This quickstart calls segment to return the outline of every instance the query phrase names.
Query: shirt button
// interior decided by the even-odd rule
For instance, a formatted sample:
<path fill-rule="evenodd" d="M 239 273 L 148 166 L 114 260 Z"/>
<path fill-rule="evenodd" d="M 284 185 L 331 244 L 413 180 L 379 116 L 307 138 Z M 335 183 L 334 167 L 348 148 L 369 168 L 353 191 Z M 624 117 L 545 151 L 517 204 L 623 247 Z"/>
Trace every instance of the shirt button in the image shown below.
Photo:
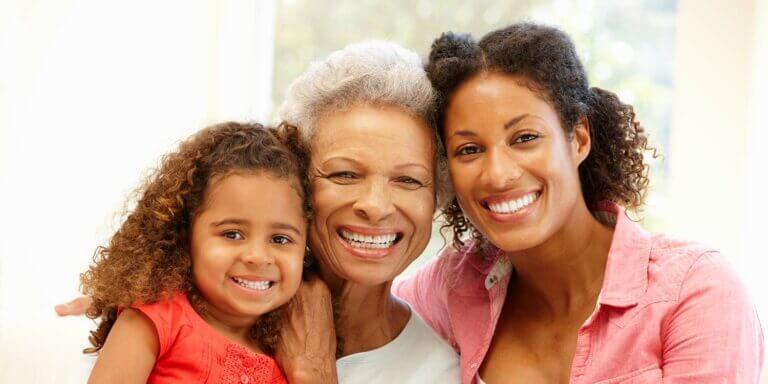
<path fill-rule="evenodd" d="M 245 374 L 243 374 L 240 379 L 243 384 L 248 384 L 249 382 L 249 377 Z"/>
<path fill-rule="evenodd" d="M 472 369 L 475 369 L 479 367 L 479 364 L 477 363 L 472 363 L 471 366 Z"/>

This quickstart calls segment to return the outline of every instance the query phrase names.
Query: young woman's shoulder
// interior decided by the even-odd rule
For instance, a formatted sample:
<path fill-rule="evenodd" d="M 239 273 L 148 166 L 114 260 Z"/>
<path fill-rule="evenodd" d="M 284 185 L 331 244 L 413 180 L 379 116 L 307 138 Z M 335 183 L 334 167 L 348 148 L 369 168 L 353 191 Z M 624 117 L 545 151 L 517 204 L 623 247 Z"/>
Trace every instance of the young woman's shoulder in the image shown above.
<path fill-rule="evenodd" d="M 698 378 L 698 382 L 714 382 L 719 379 L 728 382 L 755 382 L 759 378 L 763 356 L 763 334 L 753 301 L 744 283 L 726 257 L 712 247 L 699 243 L 682 240 L 666 235 L 653 235 L 648 271 L 650 280 L 649 288 L 664 289 L 673 304 L 662 325 L 663 349 L 665 378 L 685 377 Z"/>
<path fill-rule="evenodd" d="M 450 245 L 445 247 L 440 253 L 412 275 L 395 280 L 392 290 L 394 294 L 408 303 L 432 329 L 452 346 L 456 347 L 450 320 L 448 305 L 448 299 L 456 289 L 460 289 L 464 286 L 480 286 L 484 276 L 483 272 L 490 263 L 490 259 L 486 255 L 471 244 L 467 244 L 464 248 L 458 249 Z"/>

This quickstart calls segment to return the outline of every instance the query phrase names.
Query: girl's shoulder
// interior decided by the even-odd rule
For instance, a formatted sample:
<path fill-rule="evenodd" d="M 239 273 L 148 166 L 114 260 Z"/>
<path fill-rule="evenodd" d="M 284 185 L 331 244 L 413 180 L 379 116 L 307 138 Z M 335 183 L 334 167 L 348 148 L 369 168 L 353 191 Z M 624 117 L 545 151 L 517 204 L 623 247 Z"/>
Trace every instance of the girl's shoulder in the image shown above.
<path fill-rule="evenodd" d="M 167 353 L 173 343 L 178 340 L 180 336 L 187 336 L 197 334 L 199 330 L 195 320 L 195 313 L 189 302 L 186 294 L 179 293 L 164 299 L 151 303 L 136 303 L 130 307 L 137 310 L 149 319 L 154 326 L 157 335 L 160 348 L 159 351 L 159 357 Z"/>
<path fill-rule="evenodd" d="M 132 305 L 132 307 L 147 316 L 155 326 L 159 343 L 159 351 L 155 367 L 150 377 L 150 382 L 204 382 L 215 378 L 214 382 L 253 382 L 286 383 L 285 379 L 277 364 L 271 356 L 255 353 L 247 348 L 229 340 L 214 330 L 192 307 L 187 294 L 178 294 L 153 303 Z"/>

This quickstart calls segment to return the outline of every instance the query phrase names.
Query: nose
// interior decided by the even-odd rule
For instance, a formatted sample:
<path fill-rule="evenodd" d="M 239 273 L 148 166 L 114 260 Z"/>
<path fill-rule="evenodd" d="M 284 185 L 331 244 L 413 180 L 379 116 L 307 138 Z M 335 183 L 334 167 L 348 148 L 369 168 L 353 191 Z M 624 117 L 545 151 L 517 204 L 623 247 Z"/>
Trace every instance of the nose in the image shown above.
<path fill-rule="evenodd" d="M 372 180 L 364 185 L 360 196 L 355 201 L 353 205 L 353 209 L 356 215 L 372 223 L 378 223 L 388 218 L 396 211 L 392 201 L 391 191 L 387 181 L 378 179 Z"/>
<path fill-rule="evenodd" d="M 523 171 L 518 162 L 506 148 L 492 149 L 488 150 L 483 167 L 480 181 L 486 186 L 495 189 L 501 190 L 509 188 L 512 183 L 522 176 Z"/>
<path fill-rule="evenodd" d="M 252 265 L 267 265 L 274 264 L 275 260 L 270 249 L 267 244 L 253 244 L 245 246 L 241 254 L 241 259 L 244 263 Z"/>

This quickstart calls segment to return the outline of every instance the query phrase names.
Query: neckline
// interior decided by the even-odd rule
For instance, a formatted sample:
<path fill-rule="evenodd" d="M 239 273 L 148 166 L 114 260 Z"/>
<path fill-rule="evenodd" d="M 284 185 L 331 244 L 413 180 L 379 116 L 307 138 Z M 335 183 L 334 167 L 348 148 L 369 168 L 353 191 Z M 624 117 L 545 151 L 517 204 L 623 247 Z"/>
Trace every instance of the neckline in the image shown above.
<path fill-rule="evenodd" d="M 189 294 L 183 294 L 180 301 L 186 310 L 192 314 L 190 315 L 195 323 L 207 333 L 216 339 L 226 347 L 231 347 L 240 348 L 256 358 L 261 358 L 266 357 L 272 359 L 272 357 L 264 353 L 257 352 L 246 346 L 240 344 L 230 339 L 223 335 L 204 319 L 194 308 L 189 300 Z"/>
<path fill-rule="evenodd" d="M 417 330 L 419 320 L 417 315 L 406 302 L 409 313 L 409 318 L 406 324 L 398 335 L 394 337 L 391 341 L 377 348 L 371 350 L 359 352 L 349 355 L 337 359 L 337 364 L 351 364 L 364 362 L 368 356 L 375 353 L 387 356 L 392 355 L 385 353 L 390 350 L 398 350 L 400 346 L 406 343 Z"/>

